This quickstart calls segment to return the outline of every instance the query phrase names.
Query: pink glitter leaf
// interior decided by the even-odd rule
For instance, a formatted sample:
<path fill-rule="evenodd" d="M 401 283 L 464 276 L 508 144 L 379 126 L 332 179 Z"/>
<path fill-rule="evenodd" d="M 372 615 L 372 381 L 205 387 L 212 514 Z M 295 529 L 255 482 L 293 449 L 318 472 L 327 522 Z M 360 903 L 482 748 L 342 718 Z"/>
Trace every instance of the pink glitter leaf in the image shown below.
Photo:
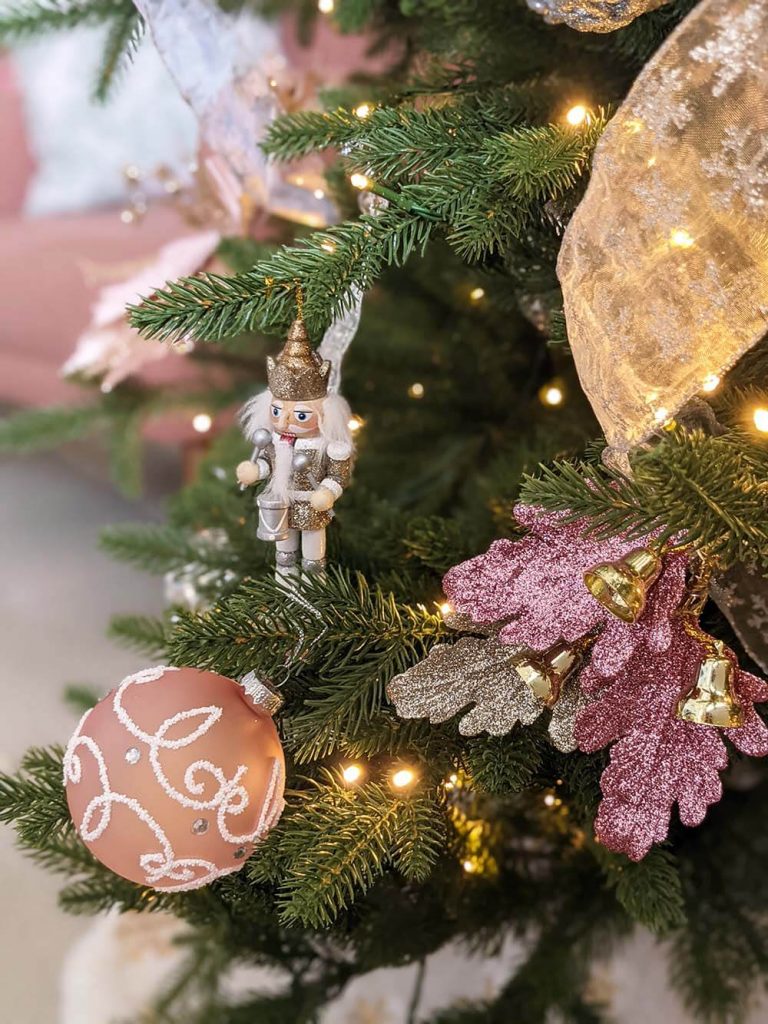
<path fill-rule="evenodd" d="M 652 734 L 641 728 L 633 730 L 612 747 L 610 763 L 603 774 L 601 785 L 604 795 L 595 824 L 596 837 L 609 849 L 627 854 L 633 860 L 642 859 L 654 844 L 666 839 L 673 805 L 678 802 L 682 822 L 690 826 L 701 824 L 709 805 L 720 800 L 722 790 L 718 772 L 728 764 L 724 743 L 716 730 L 668 719 Z"/>
<path fill-rule="evenodd" d="M 564 523 L 565 513 L 547 513 L 536 507 L 519 505 L 515 510 L 516 519 L 532 531 L 519 541 L 502 540 L 493 543 L 487 552 L 450 569 L 444 580 L 444 590 L 456 609 L 478 622 L 511 619 L 499 634 L 502 643 L 527 646 L 540 652 L 560 641 L 573 642 L 598 626 L 603 629 L 593 649 L 592 660 L 600 673 L 607 676 L 619 671 L 637 648 L 666 651 L 671 641 L 669 619 L 684 594 L 687 557 L 679 553 L 665 558 L 661 577 L 651 590 L 646 611 L 638 622 L 627 627 L 594 599 L 584 584 L 584 571 L 598 563 L 618 559 L 644 542 L 620 537 L 600 540 L 584 535 L 587 520 Z"/>

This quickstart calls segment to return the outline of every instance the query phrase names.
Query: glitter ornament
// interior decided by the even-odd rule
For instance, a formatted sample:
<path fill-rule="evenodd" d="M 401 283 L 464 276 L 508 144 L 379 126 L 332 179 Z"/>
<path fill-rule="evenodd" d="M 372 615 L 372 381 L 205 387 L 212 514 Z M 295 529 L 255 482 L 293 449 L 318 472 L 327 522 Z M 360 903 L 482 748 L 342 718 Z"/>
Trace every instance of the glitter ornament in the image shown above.
<path fill-rule="evenodd" d="M 64 777 L 70 813 L 82 841 L 102 864 L 129 880 L 162 891 L 192 890 L 239 869 L 282 812 L 285 771 L 282 747 L 272 718 L 231 679 L 195 668 L 150 668 L 128 678 L 84 715 L 68 745 L 64 759 Z"/>
<path fill-rule="evenodd" d="M 530 532 L 519 540 L 497 540 L 486 553 L 451 568 L 444 580 L 444 591 L 457 611 L 478 622 L 505 621 L 499 636 L 502 643 L 523 646 L 542 653 L 561 641 L 573 645 L 588 634 L 597 633 L 590 659 L 606 676 L 623 665 L 636 647 L 662 652 L 668 648 L 671 637 L 670 619 L 686 592 L 686 573 L 689 557 L 684 551 L 665 554 L 658 580 L 649 591 L 645 610 L 637 622 L 626 624 L 594 598 L 584 584 L 584 573 L 600 563 L 617 562 L 640 546 L 637 538 L 622 536 L 604 539 L 584 534 L 590 522 L 584 518 L 568 523 L 566 513 L 545 511 L 536 506 L 518 505 L 514 513 L 518 522 Z"/>
<path fill-rule="evenodd" d="M 593 637 L 589 659 L 571 676 L 553 713 L 551 734 L 556 723 L 569 722 L 568 702 L 574 705 L 574 719 L 556 745 L 591 752 L 611 745 L 610 763 L 601 780 L 603 796 L 595 823 L 596 834 L 604 846 L 638 860 L 667 836 L 672 809 L 677 804 L 683 824 L 698 825 L 722 791 L 719 773 L 729 762 L 723 734 L 741 751 L 757 757 L 768 754 L 768 730 L 754 711 L 753 702 L 768 700 L 768 684 L 738 668 L 734 654 L 702 630 L 698 619 L 707 597 L 710 571 L 691 551 L 670 550 L 661 557 L 655 583 L 642 593 L 646 605 L 636 620 L 625 621 L 584 586 L 584 573 L 598 564 L 621 565 L 638 547 L 638 539 L 619 536 L 602 541 L 585 534 L 588 520 L 567 521 L 567 513 L 548 513 L 537 507 L 520 505 L 514 510 L 517 521 L 530 530 L 522 539 L 496 541 L 486 553 L 452 568 L 444 579 L 444 589 L 457 613 L 477 622 L 499 621 L 498 643 L 509 646 L 513 662 L 522 648 L 543 653 L 561 641 L 570 646 Z M 453 683 L 460 696 L 467 697 L 470 688 L 466 681 Z M 414 694 L 397 705 L 413 706 Z M 644 543 L 653 546 L 653 534 Z"/>
<path fill-rule="evenodd" d="M 601 779 L 602 799 L 595 824 L 596 835 L 605 846 L 639 861 L 654 845 L 667 837 L 672 807 L 677 802 L 681 821 L 690 827 L 702 823 L 709 805 L 718 801 L 723 793 L 718 773 L 729 764 L 722 731 L 679 720 L 674 713 L 681 695 L 689 689 L 692 668 L 702 656 L 699 643 L 687 633 L 680 619 L 675 619 L 669 648 L 662 654 L 637 649 L 612 680 L 607 680 L 589 664 L 579 678 L 584 691 L 593 695 L 593 701 L 579 712 L 575 732 L 579 748 L 587 753 L 612 744 L 610 762 Z M 724 734 L 741 752 L 754 756 L 768 755 L 768 730 L 756 713 L 752 703 L 768 699 L 768 685 L 756 677 L 737 668 L 734 654 L 724 648 L 725 655 L 733 665 L 734 686 L 744 715 L 743 727 L 725 730 Z"/>
<path fill-rule="evenodd" d="M 410 718 L 426 717 L 433 723 L 443 722 L 473 705 L 459 720 L 458 728 L 462 735 L 473 736 L 485 731 L 493 736 L 507 734 L 517 724 L 530 725 L 548 708 L 552 709 L 549 732 L 552 742 L 563 752 L 575 750 L 574 729 L 576 714 L 590 701 L 569 678 L 562 679 L 562 689 L 554 705 L 549 703 L 549 695 L 537 696 L 515 666 L 526 654 L 525 649 L 500 643 L 493 627 L 482 628 L 485 636 L 464 636 L 452 644 L 436 644 L 424 660 L 391 680 L 386 692 L 401 717 Z M 458 621 L 455 626 L 461 629 L 465 623 Z"/>
<path fill-rule="evenodd" d="M 548 24 L 565 24 L 578 31 L 602 33 L 611 32 L 632 22 L 635 18 L 664 4 L 668 0 L 575 0 L 526 0 L 529 8 L 541 15 Z"/>

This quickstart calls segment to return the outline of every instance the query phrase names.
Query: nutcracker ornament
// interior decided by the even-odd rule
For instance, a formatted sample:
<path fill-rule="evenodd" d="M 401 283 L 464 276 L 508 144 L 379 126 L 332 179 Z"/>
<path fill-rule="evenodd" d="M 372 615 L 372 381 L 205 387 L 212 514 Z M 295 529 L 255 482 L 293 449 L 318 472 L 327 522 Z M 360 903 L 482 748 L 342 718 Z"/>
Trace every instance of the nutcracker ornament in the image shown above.
<path fill-rule="evenodd" d="M 252 398 L 243 409 L 242 419 L 245 435 L 255 446 L 251 458 L 237 465 L 237 480 L 244 488 L 266 479 L 268 484 L 256 500 L 259 510 L 258 538 L 276 543 L 276 571 L 279 576 L 322 573 L 326 565 L 326 529 L 333 516 L 333 507 L 350 480 L 353 454 L 348 403 L 328 387 L 331 364 L 312 349 L 303 319 L 299 316 L 291 326 L 284 348 L 276 358 L 267 358 L 268 390 Z"/>

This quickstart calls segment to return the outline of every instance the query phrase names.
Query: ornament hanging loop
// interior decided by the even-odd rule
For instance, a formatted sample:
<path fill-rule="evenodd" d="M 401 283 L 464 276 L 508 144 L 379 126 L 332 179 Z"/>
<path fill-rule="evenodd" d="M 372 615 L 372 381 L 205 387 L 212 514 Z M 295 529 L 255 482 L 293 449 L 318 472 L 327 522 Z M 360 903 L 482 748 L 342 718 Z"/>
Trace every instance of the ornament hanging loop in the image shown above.
<path fill-rule="evenodd" d="M 294 282 L 296 309 L 296 319 L 302 322 L 304 318 L 303 314 L 304 308 L 304 297 L 302 287 L 300 282 L 297 278 Z"/>

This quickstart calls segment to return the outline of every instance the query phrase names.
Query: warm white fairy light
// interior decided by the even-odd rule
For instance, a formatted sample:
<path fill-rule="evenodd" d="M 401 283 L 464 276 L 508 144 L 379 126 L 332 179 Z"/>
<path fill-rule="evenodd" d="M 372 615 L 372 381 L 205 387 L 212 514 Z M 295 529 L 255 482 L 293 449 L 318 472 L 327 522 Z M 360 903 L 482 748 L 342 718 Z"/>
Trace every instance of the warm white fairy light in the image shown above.
<path fill-rule="evenodd" d="M 556 407 L 562 404 L 565 396 L 562 387 L 558 384 L 553 382 L 542 387 L 539 393 L 540 400 L 543 404 L 552 407 Z"/>
<path fill-rule="evenodd" d="M 454 610 L 453 605 L 447 601 L 440 604 L 439 607 L 440 613 L 444 616 L 452 614 Z"/>
<path fill-rule="evenodd" d="M 313 193 L 314 197 L 319 200 L 325 199 L 325 191 L 321 188 L 316 188 Z"/>
<path fill-rule="evenodd" d="M 665 424 L 670 418 L 670 414 L 668 409 L 664 407 L 659 407 L 654 413 L 654 418 L 658 424 Z"/>
<path fill-rule="evenodd" d="M 692 247 L 694 244 L 694 239 L 686 229 L 682 228 L 678 228 L 673 230 L 670 236 L 670 242 L 673 247 L 686 249 Z"/>
<path fill-rule="evenodd" d="M 556 802 L 556 798 L 552 793 L 547 793 L 544 797 L 544 804 L 549 807 L 554 806 Z"/>
<path fill-rule="evenodd" d="M 408 768 L 402 768 L 394 772 L 390 779 L 392 786 L 398 789 L 404 789 L 412 785 L 416 778 L 415 772 Z"/>
<path fill-rule="evenodd" d="M 465 872 L 470 874 L 475 873 L 478 869 L 478 865 L 476 861 L 469 859 L 465 859 L 462 863 L 462 867 Z"/>
<path fill-rule="evenodd" d="M 469 296 L 470 300 L 474 302 L 478 302 L 483 299 L 485 295 L 485 290 L 479 286 L 474 288 L 470 291 Z"/>
<path fill-rule="evenodd" d="M 713 392 L 719 386 L 721 379 L 717 374 L 711 373 L 706 376 L 702 384 L 702 390 L 705 392 Z"/>
<path fill-rule="evenodd" d="M 566 113 L 565 118 L 568 124 L 574 127 L 576 127 L 584 123 L 589 118 L 589 113 L 586 107 L 580 103 L 571 107 Z"/>
<path fill-rule="evenodd" d="M 753 422 L 756 429 L 762 433 L 768 433 L 768 408 L 760 406 L 753 411 Z"/>
<path fill-rule="evenodd" d="M 364 420 L 360 417 L 354 414 L 348 421 L 348 427 L 350 431 L 355 432 L 359 431 L 364 425 Z"/>
<path fill-rule="evenodd" d="M 364 119 L 370 116 L 373 111 L 373 106 L 366 102 L 365 102 L 358 105 L 354 110 L 354 115 L 360 119 Z"/>
<path fill-rule="evenodd" d="M 420 399 L 424 397 L 425 392 L 424 385 L 419 382 L 413 382 L 408 389 L 408 396 L 414 399 Z"/>
<path fill-rule="evenodd" d="M 360 781 L 364 773 L 363 767 L 359 764 L 353 763 L 344 767 L 342 771 L 342 776 L 345 783 L 352 785 Z"/>
<path fill-rule="evenodd" d="M 192 424 L 194 430 L 199 433 L 205 433 L 209 432 L 213 424 L 212 417 L 206 413 L 198 413 L 193 417 Z"/>
<path fill-rule="evenodd" d="M 319 0 L 317 5 L 318 9 L 321 13 L 328 14 L 333 12 L 335 5 L 334 0 Z"/>
<path fill-rule="evenodd" d="M 355 173 L 350 176 L 350 182 L 353 187 L 361 191 L 369 188 L 371 181 L 367 176 L 361 173 Z"/>

